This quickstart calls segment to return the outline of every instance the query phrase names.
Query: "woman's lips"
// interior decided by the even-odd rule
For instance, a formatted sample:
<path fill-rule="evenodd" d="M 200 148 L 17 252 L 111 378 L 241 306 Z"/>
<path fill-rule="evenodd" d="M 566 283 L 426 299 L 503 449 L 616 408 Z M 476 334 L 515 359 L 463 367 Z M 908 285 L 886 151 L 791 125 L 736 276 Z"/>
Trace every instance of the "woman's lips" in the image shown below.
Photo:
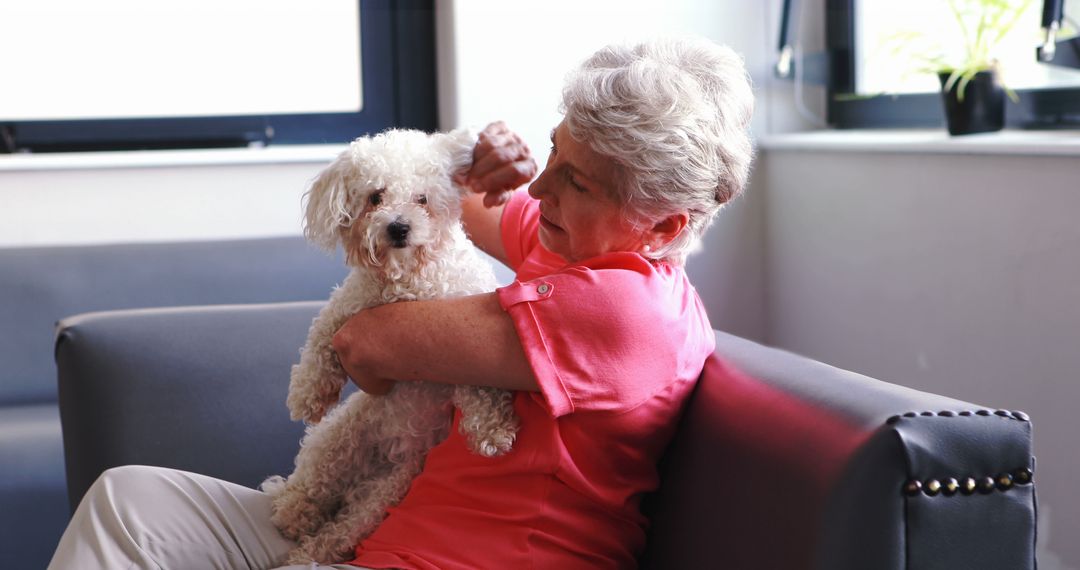
<path fill-rule="evenodd" d="M 552 222 L 542 213 L 539 215 L 541 226 L 545 227 L 546 229 L 560 231 L 563 229 Z"/>

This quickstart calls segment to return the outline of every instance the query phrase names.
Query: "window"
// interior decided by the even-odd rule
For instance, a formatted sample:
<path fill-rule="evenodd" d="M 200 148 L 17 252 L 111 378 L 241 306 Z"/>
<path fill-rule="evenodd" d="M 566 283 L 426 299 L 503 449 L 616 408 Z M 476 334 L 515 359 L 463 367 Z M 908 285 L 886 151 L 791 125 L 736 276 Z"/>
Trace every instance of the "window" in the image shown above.
<path fill-rule="evenodd" d="M 869 127 L 916 127 L 941 125 L 944 121 L 937 77 L 913 72 L 919 65 L 909 57 L 912 51 L 948 53 L 960 44 L 955 39 L 961 32 L 947 0 L 912 0 L 885 2 L 881 0 L 827 0 L 826 32 L 831 70 L 828 93 L 829 122 L 840 128 Z M 1059 128 L 1080 126 L 1080 69 L 1038 62 L 1035 51 L 1041 39 L 1042 1 L 1013 0 L 1016 5 L 1024 7 L 996 54 L 1001 63 L 1007 85 L 1016 91 L 1020 103 L 1008 103 L 1006 114 L 1008 126 L 1024 128 Z M 1080 0 L 1065 3 L 1065 26 L 1057 39 L 1062 40 L 1075 35 L 1080 14 Z M 1070 48 L 1080 46 L 1079 39 Z"/>
<path fill-rule="evenodd" d="M 8 44 L 21 47 L 19 57 L 0 58 L 0 152 L 244 146 L 257 144 L 342 142 L 392 126 L 435 129 L 434 6 L 427 1 L 323 0 L 314 3 L 297 0 L 154 0 L 20 0 L 0 4 Z"/>

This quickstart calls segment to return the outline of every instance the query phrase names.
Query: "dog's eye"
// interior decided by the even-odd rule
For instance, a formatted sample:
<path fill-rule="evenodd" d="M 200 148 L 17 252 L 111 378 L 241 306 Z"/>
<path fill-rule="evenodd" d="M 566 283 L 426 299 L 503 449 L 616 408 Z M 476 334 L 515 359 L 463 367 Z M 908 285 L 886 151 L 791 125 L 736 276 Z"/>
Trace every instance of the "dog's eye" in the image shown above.
<path fill-rule="evenodd" d="M 420 195 L 418 198 L 418 203 L 421 205 L 426 205 L 428 202 L 426 195 Z"/>
<path fill-rule="evenodd" d="M 378 191 L 373 193 L 369 196 L 369 203 L 373 206 L 377 206 L 381 204 L 382 200 L 382 191 Z"/>

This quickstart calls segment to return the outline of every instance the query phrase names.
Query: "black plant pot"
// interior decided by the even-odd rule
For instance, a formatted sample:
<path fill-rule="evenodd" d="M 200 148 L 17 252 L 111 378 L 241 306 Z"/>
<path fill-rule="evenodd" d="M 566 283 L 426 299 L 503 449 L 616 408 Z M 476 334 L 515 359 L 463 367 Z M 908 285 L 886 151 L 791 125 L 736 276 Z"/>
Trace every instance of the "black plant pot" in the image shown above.
<path fill-rule="evenodd" d="M 950 73 L 939 73 L 948 128 L 950 136 L 999 131 L 1003 128 L 1005 115 L 1005 93 L 994 71 L 981 71 L 966 85 L 962 102 L 957 95 L 961 80 L 956 81 L 947 93 L 945 89 Z"/>

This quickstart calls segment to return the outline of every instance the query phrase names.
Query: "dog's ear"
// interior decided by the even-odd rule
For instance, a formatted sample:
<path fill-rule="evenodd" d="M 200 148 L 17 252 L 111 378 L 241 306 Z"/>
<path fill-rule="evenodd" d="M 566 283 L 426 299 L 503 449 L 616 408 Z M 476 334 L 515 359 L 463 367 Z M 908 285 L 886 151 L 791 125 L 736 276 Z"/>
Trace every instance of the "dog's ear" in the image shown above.
<path fill-rule="evenodd" d="M 303 197 L 306 202 L 304 222 L 304 235 L 315 244 L 331 252 L 335 249 L 339 240 L 339 228 L 351 224 L 352 214 L 349 209 L 348 198 L 348 175 L 353 170 L 352 144 L 350 148 L 340 153 L 338 157 L 313 180 Z"/>
<path fill-rule="evenodd" d="M 468 172 L 473 163 L 473 153 L 478 137 L 478 131 L 468 128 L 459 128 L 446 133 L 437 133 L 433 135 L 433 147 L 448 158 L 447 164 L 451 165 L 449 174 L 455 185 L 459 190 L 463 190 L 456 182 L 457 175 L 462 175 Z"/>

